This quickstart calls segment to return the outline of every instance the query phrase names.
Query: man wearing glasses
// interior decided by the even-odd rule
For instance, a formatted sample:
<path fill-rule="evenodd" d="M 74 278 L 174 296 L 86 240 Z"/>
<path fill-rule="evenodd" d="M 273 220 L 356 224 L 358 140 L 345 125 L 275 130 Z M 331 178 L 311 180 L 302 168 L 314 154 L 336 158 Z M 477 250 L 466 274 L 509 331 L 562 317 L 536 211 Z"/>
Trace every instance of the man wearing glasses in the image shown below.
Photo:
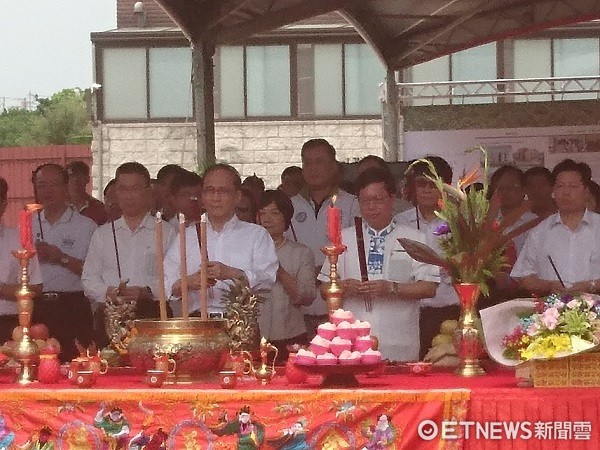
<path fill-rule="evenodd" d="M 85 297 L 81 281 L 81 274 L 91 237 L 97 226 L 91 219 L 83 216 L 68 205 L 68 173 L 62 166 L 52 163 L 40 165 L 33 173 L 32 180 L 37 201 L 43 205 L 43 210 L 33 219 L 33 230 L 36 241 L 36 251 L 40 261 L 43 284 L 43 293 L 40 301 L 36 300 L 34 310 L 34 322 L 46 323 L 51 335 L 59 340 L 62 348 L 61 359 L 66 362 L 78 354 L 73 339 L 77 339 L 88 345 L 92 337 L 92 319 L 89 299 Z"/>
<path fill-rule="evenodd" d="M 222 300 L 223 290 L 228 290 L 227 282 L 242 277 L 246 277 L 251 287 L 269 288 L 275 281 L 278 264 L 274 243 L 267 231 L 261 226 L 241 221 L 234 215 L 241 195 L 241 179 L 236 169 L 226 164 L 218 164 L 205 171 L 202 197 L 207 216 L 207 245 L 208 261 L 207 277 L 215 284 L 209 289 L 208 312 L 210 317 L 223 317 L 225 306 Z M 189 226 L 186 230 L 186 256 L 188 276 L 188 287 L 190 291 L 190 312 L 194 313 L 199 308 L 200 270 L 200 250 L 195 226 Z M 180 275 L 180 255 L 179 242 L 171 244 L 165 258 L 165 287 L 176 298 L 181 295 Z"/>
<path fill-rule="evenodd" d="M 127 301 L 135 302 L 137 306 L 136 317 L 158 317 L 158 307 L 154 301 L 157 296 L 156 239 L 155 235 L 156 219 L 150 213 L 152 198 L 150 186 L 150 176 L 146 167 L 136 162 L 126 162 L 116 169 L 116 191 L 117 199 L 122 211 L 122 216 L 115 221 L 101 226 L 93 235 L 83 269 L 82 280 L 86 295 L 95 302 L 96 334 L 97 343 L 102 346 L 109 343 L 104 331 L 103 306 L 107 298 L 115 299 L 120 282 L 129 281 L 124 289 L 119 289 L 119 295 Z M 167 247 L 175 237 L 176 229 L 163 221 L 163 247 Z"/>

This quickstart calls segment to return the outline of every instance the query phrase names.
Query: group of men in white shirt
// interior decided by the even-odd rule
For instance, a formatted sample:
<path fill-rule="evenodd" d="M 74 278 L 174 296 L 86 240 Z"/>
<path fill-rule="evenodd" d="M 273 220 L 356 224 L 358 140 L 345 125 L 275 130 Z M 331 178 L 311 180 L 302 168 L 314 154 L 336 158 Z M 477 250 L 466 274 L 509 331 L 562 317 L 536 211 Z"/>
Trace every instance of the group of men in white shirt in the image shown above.
<path fill-rule="evenodd" d="M 439 220 L 435 217 L 436 191 L 427 178 L 427 171 L 418 171 L 409 176 L 415 208 L 396 216 L 395 180 L 387 169 L 374 167 L 363 171 L 356 181 L 356 197 L 336 187 L 337 162 L 334 147 L 322 138 L 305 142 L 301 153 L 305 188 L 292 198 L 294 213 L 287 237 L 307 245 L 312 251 L 316 262 L 315 277 L 325 282 L 330 271 L 320 248 L 327 244 L 327 209 L 333 205 L 341 211 L 342 239 L 348 250 L 340 257 L 339 270 L 346 293 L 345 308 L 354 312 L 357 318 L 371 322 L 373 334 L 378 335 L 384 357 L 395 360 L 413 360 L 419 357 L 419 300 L 423 300 L 426 307 L 451 307 L 452 314 L 456 314 L 456 298 L 449 279 L 435 267 L 414 262 L 396 239 L 405 237 L 435 246 L 432 229 Z M 123 217 L 98 227 L 69 207 L 66 193 L 68 174 L 59 164 L 45 164 L 35 171 L 32 178 L 37 199 L 45 208 L 34 220 L 34 234 L 39 262 L 32 260 L 31 283 L 44 291 L 36 301 L 34 320 L 46 323 L 65 348 L 65 359 L 75 356 L 71 342 L 76 338 L 85 343 L 92 339 L 92 310 L 100 312 L 106 299 L 115 296 L 120 283 L 128 281 L 118 294 L 146 306 L 141 316 L 157 315 L 156 242 L 156 218 L 149 213 L 154 209 L 150 175 L 142 164 L 131 162 L 117 168 L 114 188 Z M 598 289 L 596 276 L 600 261 L 600 216 L 586 209 L 585 196 L 591 173 L 588 166 L 568 160 L 556 166 L 552 174 L 554 198 L 558 211 L 532 230 L 524 243 L 511 275 L 529 292 L 545 293 L 571 289 L 593 292 Z M 240 221 L 234 214 L 241 195 L 241 179 L 237 170 L 227 164 L 218 164 L 208 169 L 204 175 L 201 198 L 208 220 L 207 226 L 208 278 L 210 282 L 208 307 L 210 317 L 223 317 L 224 311 L 223 294 L 231 280 L 245 276 L 252 287 L 268 289 L 275 281 L 279 264 L 272 239 L 262 226 Z M 179 243 L 176 228 L 163 221 L 163 238 L 166 297 L 176 298 L 181 292 Z M 5 256 L 0 262 L 0 328 L 4 333 L 17 322 L 13 288 L 17 282 L 14 258 Z M 191 224 L 186 230 L 187 284 L 191 292 L 190 313 L 198 309 L 200 250 L 196 228 Z M 309 332 L 328 319 L 326 305 L 321 296 L 303 310 Z M 0 251 L 7 253 L 19 246 L 14 231 L 0 226 Z M 0 181 L 0 201 L 6 206 L 6 191 Z M 96 331 L 104 327 L 100 319 L 96 324 Z M 365 257 L 361 268 L 359 252 Z"/>

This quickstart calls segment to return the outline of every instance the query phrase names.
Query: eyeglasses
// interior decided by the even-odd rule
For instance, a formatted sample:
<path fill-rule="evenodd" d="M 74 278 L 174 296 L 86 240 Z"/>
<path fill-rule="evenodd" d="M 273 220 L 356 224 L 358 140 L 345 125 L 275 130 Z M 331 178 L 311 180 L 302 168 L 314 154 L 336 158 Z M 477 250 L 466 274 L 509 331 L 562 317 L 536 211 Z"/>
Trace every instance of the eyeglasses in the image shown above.
<path fill-rule="evenodd" d="M 210 196 L 218 195 L 221 196 L 230 196 L 234 194 L 235 193 L 235 189 L 231 188 L 218 188 L 208 187 L 203 189 L 203 194 Z"/>
<path fill-rule="evenodd" d="M 360 204 L 369 205 L 381 205 L 390 198 L 390 194 L 386 196 L 379 196 L 367 197 L 359 196 L 358 200 Z"/>
<path fill-rule="evenodd" d="M 119 185 L 117 184 L 116 188 L 117 192 L 122 193 L 120 194 L 127 193 L 136 194 L 143 191 L 151 186 L 149 185 L 131 185 L 133 186 Z"/>

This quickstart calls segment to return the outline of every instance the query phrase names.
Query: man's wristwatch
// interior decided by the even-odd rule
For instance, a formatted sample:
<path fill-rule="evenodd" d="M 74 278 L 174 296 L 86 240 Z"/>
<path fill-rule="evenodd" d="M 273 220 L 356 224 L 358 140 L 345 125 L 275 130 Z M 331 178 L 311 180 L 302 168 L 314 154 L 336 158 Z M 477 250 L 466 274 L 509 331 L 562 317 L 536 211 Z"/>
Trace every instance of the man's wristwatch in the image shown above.
<path fill-rule="evenodd" d="M 69 263 L 69 259 L 68 255 L 63 255 L 60 260 L 60 264 L 64 266 L 68 264 Z"/>

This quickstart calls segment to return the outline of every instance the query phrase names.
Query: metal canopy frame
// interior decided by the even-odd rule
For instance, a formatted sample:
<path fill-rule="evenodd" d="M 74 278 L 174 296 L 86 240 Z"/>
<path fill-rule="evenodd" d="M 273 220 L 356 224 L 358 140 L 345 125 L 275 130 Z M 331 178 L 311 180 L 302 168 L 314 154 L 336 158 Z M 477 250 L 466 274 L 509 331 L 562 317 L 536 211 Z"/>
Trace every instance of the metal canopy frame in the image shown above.
<path fill-rule="evenodd" d="M 504 38 L 528 33 L 551 27 L 600 18 L 600 0 L 343 0 L 157 0 L 192 42 L 209 41 L 212 45 L 234 43 L 258 33 L 262 33 L 298 21 L 337 10 L 343 16 L 354 26 L 361 35 L 377 52 L 390 69 L 397 70 L 463 49 Z"/>
<path fill-rule="evenodd" d="M 276 29 L 289 24 L 337 10 L 374 49 L 388 68 L 386 88 L 389 106 L 384 111 L 384 155 L 394 161 L 400 156 L 398 124 L 401 116 L 396 83 L 393 79 L 395 71 L 464 49 L 505 38 L 521 35 L 561 25 L 600 19 L 600 0 L 156 0 L 176 23 L 190 41 L 193 51 L 194 92 L 197 138 L 197 157 L 200 168 L 215 163 L 214 118 L 214 101 L 212 91 L 204 86 L 212 86 L 213 78 L 212 56 L 216 45 L 237 43 L 250 36 Z"/>

